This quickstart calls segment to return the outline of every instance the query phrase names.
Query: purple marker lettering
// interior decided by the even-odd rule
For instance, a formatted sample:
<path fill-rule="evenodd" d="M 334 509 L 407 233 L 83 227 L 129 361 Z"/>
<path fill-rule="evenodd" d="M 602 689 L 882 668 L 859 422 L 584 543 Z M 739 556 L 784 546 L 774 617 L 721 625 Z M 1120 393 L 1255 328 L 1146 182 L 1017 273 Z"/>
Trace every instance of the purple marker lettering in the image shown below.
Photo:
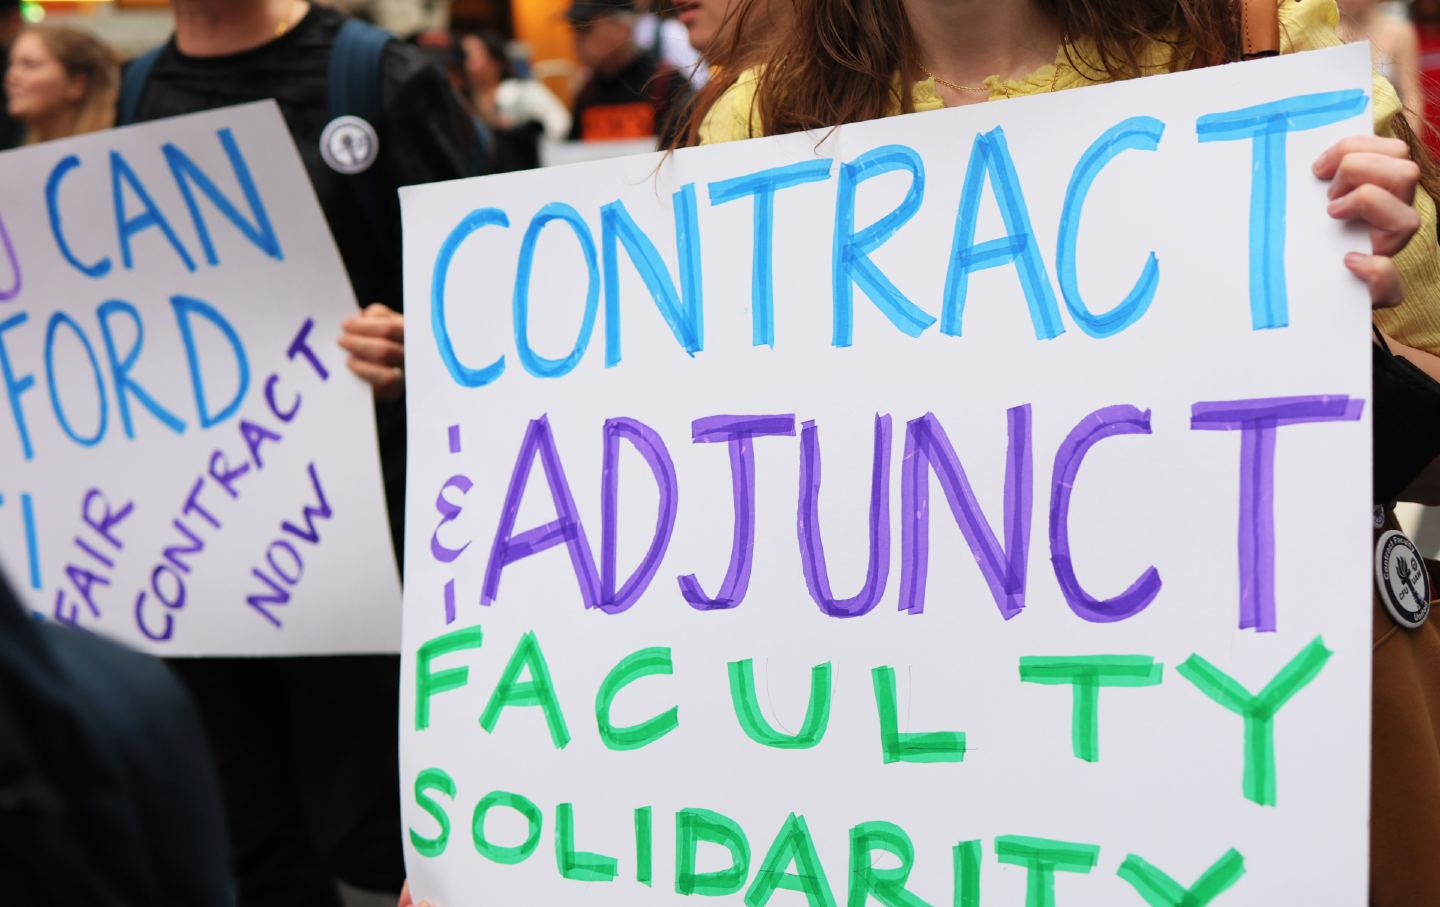
<path fill-rule="evenodd" d="M 450 454 L 456 454 L 461 452 L 461 438 L 460 427 L 457 423 L 449 426 L 448 431 L 448 446 Z"/>
<path fill-rule="evenodd" d="M 169 545 L 162 549 L 162 559 L 181 572 L 188 574 L 191 570 L 189 563 L 182 559 L 182 555 L 198 555 L 203 552 L 205 545 L 203 539 L 188 527 L 184 522 L 177 518 L 172 521 L 173 528 L 185 539 L 182 543 Z"/>
<path fill-rule="evenodd" d="M 932 412 L 908 423 L 902 475 L 902 551 L 900 609 L 916 615 L 924 610 L 928 569 L 929 529 L 929 471 L 934 470 L 952 514 L 968 544 L 1004 620 L 1017 616 L 1025 606 L 1032 503 L 1031 407 L 1027 404 L 1007 410 L 1008 437 L 1002 523 L 1007 545 L 1002 548 L 983 512 L 945 431 Z"/>
<path fill-rule="evenodd" d="M 1099 409 L 1087 416 L 1069 433 L 1057 452 L 1053 471 L 1049 537 L 1052 561 L 1058 582 L 1069 606 L 1078 615 L 1089 622 L 1104 623 L 1124 620 L 1144 610 L 1159 593 L 1162 583 L 1157 570 L 1151 565 L 1123 592 L 1109 599 L 1099 599 L 1086 592 L 1080 585 L 1074 569 L 1070 550 L 1068 517 L 1072 491 L 1081 465 L 1090 448 L 1104 438 L 1125 434 L 1150 434 L 1150 412 L 1128 405 L 1116 405 Z"/>
<path fill-rule="evenodd" d="M 1274 520 L 1274 461 L 1277 429 L 1283 425 L 1359 420 L 1364 402 L 1341 395 L 1319 395 L 1195 403 L 1192 409 L 1191 430 L 1241 431 L 1239 526 L 1239 628 L 1271 633 L 1277 629 L 1274 560 L 1275 529 Z"/>
<path fill-rule="evenodd" d="M 693 573 L 678 578 L 682 595 L 696 610 L 717 610 L 737 607 L 747 592 L 753 561 L 755 488 L 753 438 L 775 436 L 793 437 L 795 417 L 792 413 L 776 415 L 714 416 L 695 420 L 692 424 L 692 442 L 697 443 L 727 442 L 729 447 L 735 518 L 730 560 L 719 591 L 714 598 L 707 596 Z"/>
<path fill-rule="evenodd" d="M 73 541 L 77 547 L 107 568 L 112 569 L 115 567 L 113 560 L 102 554 L 80 537 L 76 536 Z"/>
<path fill-rule="evenodd" d="M 3 247 L 10 264 L 10 268 L 13 278 L 9 287 L 4 289 L 0 289 L 0 302 L 9 302 L 18 296 L 22 288 L 22 275 L 17 255 L 6 225 L 0 219 L 0 243 Z"/>
<path fill-rule="evenodd" d="M 212 527 L 217 529 L 221 528 L 221 524 L 216 517 L 199 503 L 199 495 L 204 485 L 204 477 L 196 480 L 187 496 L 181 512 L 186 515 L 197 515 L 209 523 Z"/>
<path fill-rule="evenodd" d="M 329 373 L 308 341 L 309 335 L 314 326 L 314 319 L 307 318 L 287 349 L 287 358 L 293 361 L 297 355 L 303 356 L 309 363 L 322 380 L 328 380 Z"/>
<path fill-rule="evenodd" d="M 505 566 L 560 544 L 566 545 L 585 607 L 596 607 L 599 600 L 598 578 L 591 549 L 555 447 L 547 416 L 543 416 L 530 422 L 522 442 L 501 512 L 500 518 L 488 561 L 481 594 L 481 604 L 490 605 L 496 600 L 501 574 Z M 541 463 L 557 516 L 555 520 L 515 535 L 514 525 L 537 455 Z"/>
<path fill-rule="evenodd" d="M 627 610 L 647 589 L 658 569 L 670 542 L 676 520 L 678 493 L 675 469 L 667 448 L 658 433 L 638 420 L 622 417 L 607 420 L 603 430 L 601 570 L 601 598 L 598 606 L 604 612 L 614 614 Z M 620 441 L 623 437 L 628 440 L 648 464 L 657 486 L 659 500 L 655 528 L 649 548 L 637 567 L 617 592 L 617 539 Z"/>
<path fill-rule="evenodd" d="M 79 620 L 79 613 L 78 606 L 67 601 L 63 587 L 56 590 L 53 619 L 71 626 L 78 626 Z"/>
<path fill-rule="evenodd" d="M 101 612 L 94 600 L 94 589 L 96 585 L 111 586 L 110 580 L 84 567 L 71 564 L 67 564 L 65 571 L 66 575 L 93 615 L 98 618 Z"/>
<path fill-rule="evenodd" d="M 163 622 L 162 629 L 157 632 L 152 629 L 145 619 L 145 604 L 148 599 L 146 594 L 143 590 L 137 594 L 134 611 L 136 624 L 141 633 L 149 639 L 156 642 L 168 641 L 173 636 L 174 628 L 174 618 L 166 611 L 162 611 Z"/>
<path fill-rule="evenodd" d="M 82 503 L 82 520 L 117 550 L 123 550 L 123 544 L 111 530 L 124 520 L 134 511 L 134 503 L 128 501 L 117 511 L 113 510 L 105 494 L 99 488 L 89 488 L 86 493 Z M 98 502 L 101 510 L 97 516 L 91 506 Z"/>
<path fill-rule="evenodd" d="M 292 421 L 298 412 L 301 404 L 301 396 L 298 392 L 294 395 L 293 402 L 288 410 L 282 410 L 276 400 L 275 388 L 279 381 L 279 374 L 271 374 L 266 381 L 264 388 L 264 396 L 272 414 L 282 423 L 288 423 Z"/>
<path fill-rule="evenodd" d="M 271 442 L 280 442 L 282 436 L 258 423 L 243 419 L 239 423 L 240 433 L 248 448 L 256 470 L 261 469 L 264 465 L 260 450 L 264 443 Z"/>
<path fill-rule="evenodd" d="M 832 595 L 820 526 L 819 497 L 822 472 L 817 428 L 813 422 L 804 422 L 801 435 L 800 484 L 797 523 L 801 559 L 808 590 L 812 598 L 826 615 L 841 618 L 856 617 L 869 613 L 879 603 L 887 585 L 890 560 L 890 503 L 891 416 L 877 414 L 875 418 L 873 463 L 869 521 L 869 555 L 865 583 L 857 595 L 847 599 L 837 599 Z"/>
<path fill-rule="evenodd" d="M 232 468 L 228 462 L 228 458 L 222 450 L 217 449 L 211 453 L 209 465 L 209 476 L 226 491 L 232 499 L 240 497 L 234 486 L 236 481 L 250 471 L 251 467 L 249 463 L 242 463 L 239 467 Z"/>
<path fill-rule="evenodd" d="M 434 507 L 441 516 L 430 539 L 430 550 L 433 558 L 439 563 L 450 563 L 457 559 L 469 546 L 471 541 L 467 540 L 458 548 L 449 547 L 439 540 L 440 531 L 446 524 L 455 520 L 463 510 L 462 505 L 448 501 L 445 496 L 446 491 L 453 488 L 458 490 L 462 496 L 473 487 L 472 481 L 465 475 L 455 475 L 447 479 L 437 494 Z"/>

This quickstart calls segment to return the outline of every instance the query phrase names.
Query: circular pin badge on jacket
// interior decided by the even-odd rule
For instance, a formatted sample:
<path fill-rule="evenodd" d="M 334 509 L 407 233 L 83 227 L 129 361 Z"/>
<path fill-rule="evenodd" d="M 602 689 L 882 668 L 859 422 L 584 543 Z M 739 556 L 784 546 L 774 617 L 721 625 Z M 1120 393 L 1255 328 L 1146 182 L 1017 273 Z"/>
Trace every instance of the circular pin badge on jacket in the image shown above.
<path fill-rule="evenodd" d="M 362 173 L 373 165 L 379 153 L 379 138 L 373 126 L 363 118 L 347 115 L 332 119 L 322 131 L 319 144 L 322 158 L 332 170 L 347 175 Z"/>
<path fill-rule="evenodd" d="M 1393 619 L 1402 626 L 1413 629 L 1425 624 L 1430 608 L 1430 587 L 1429 576 L 1420 553 L 1413 543 L 1400 531 L 1388 530 L 1379 536 L 1376 543 L 1375 563 L 1376 579 L 1379 595 Z"/>

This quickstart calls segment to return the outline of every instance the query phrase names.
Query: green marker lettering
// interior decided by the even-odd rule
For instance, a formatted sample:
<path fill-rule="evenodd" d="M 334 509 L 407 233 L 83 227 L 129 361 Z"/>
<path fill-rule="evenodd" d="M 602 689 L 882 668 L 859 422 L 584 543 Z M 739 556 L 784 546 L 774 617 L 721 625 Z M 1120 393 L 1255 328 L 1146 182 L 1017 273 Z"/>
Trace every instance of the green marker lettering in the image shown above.
<path fill-rule="evenodd" d="M 513 706 L 520 707 L 539 706 L 543 711 L 555 749 L 565 749 L 570 737 L 559 703 L 556 697 L 548 666 L 534 633 L 528 631 L 520 640 L 480 718 L 480 724 L 487 733 L 492 733 L 503 709 Z M 523 671 L 528 673 L 529 679 L 522 682 L 518 679 Z"/>
<path fill-rule="evenodd" d="M 438 791 L 451 799 L 456 795 L 456 788 L 453 779 L 444 771 L 438 768 L 431 768 L 419 772 L 414 783 L 414 794 L 417 805 L 431 816 L 439 826 L 439 833 L 433 838 L 424 838 L 412 828 L 408 830 L 409 840 L 417 853 L 426 858 L 432 858 L 441 855 L 447 847 L 451 829 L 450 819 L 443 806 L 429 796 L 428 791 Z"/>
<path fill-rule="evenodd" d="M 472 820 L 472 838 L 477 853 L 497 864 L 512 865 L 522 862 L 534 853 L 540 840 L 543 822 L 542 814 L 536 804 L 521 795 L 502 791 L 493 791 L 477 803 Z M 528 825 L 527 837 L 520 845 L 512 847 L 500 846 L 489 841 L 484 830 L 486 818 L 491 810 L 498 807 L 512 808 L 525 819 Z"/>
<path fill-rule="evenodd" d="M 1205 907 L 1230 888 L 1245 874 L 1244 857 L 1232 847 L 1207 869 L 1188 890 L 1165 873 L 1135 854 L 1129 854 L 1117 871 L 1117 875 L 1131 885 L 1151 907 Z"/>
<path fill-rule="evenodd" d="M 611 882 L 618 876 L 618 863 L 615 858 L 596 853 L 575 850 L 573 803 L 560 803 L 556 809 L 556 862 L 563 879 L 588 882 Z"/>
<path fill-rule="evenodd" d="M 1098 700 L 1100 687 L 1139 687 L 1160 685 L 1163 667 L 1148 656 L 1126 655 L 1101 655 L 1096 656 L 1023 656 L 1020 660 L 1020 678 L 1022 682 L 1057 685 L 1070 684 L 1073 689 L 1072 716 L 1072 749 L 1075 757 L 1088 762 L 1099 762 L 1098 727 Z"/>
<path fill-rule="evenodd" d="M 805 895 L 809 907 L 837 907 L 804 818 L 791 813 L 774 841 L 744 898 L 748 907 L 764 907 L 778 889 L 796 891 Z M 796 870 L 793 874 L 787 870 L 793 862 Z"/>
<path fill-rule="evenodd" d="M 1244 722 L 1244 758 L 1243 791 L 1245 797 L 1260 805 L 1272 806 L 1276 805 L 1276 770 L 1274 752 L 1274 717 L 1290 698 L 1315 678 L 1333 653 L 1325 647 L 1322 638 L 1317 636 L 1275 676 L 1258 695 L 1252 696 L 1242 685 L 1196 653 L 1176 667 L 1177 671 L 1217 704 L 1241 716 Z"/>
<path fill-rule="evenodd" d="M 635 652 L 620 661 L 608 674 L 600 686 L 596 699 L 596 719 L 601 739 L 607 748 L 618 751 L 634 750 L 655 742 L 678 727 L 678 707 L 673 707 L 662 714 L 636 725 L 620 728 L 611 723 L 610 712 L 616 695 L 626 686 L 642 677 L 673 674 L 671 649 L 667 647 L 652 647 Z"/>
<path fill-rule="evenodd" d="M 468 681 L 468 668 L 463 666 L 432 673 L 430 669 L 432 661 L 442 655 L 465 649 L 477 649 L 481 647 L 483 635 L 480 625 L 444 634 L 421 645 L 417 652 L 416 665 L 416 690 L 415 729 L 419 731 L 428 728 L 430 721 L 430 700 L 436 694 L 464 686 Z"/>
<path fill-rule="evenodd" d="M 684 895 L 719 896 L 735 894 L 744 888 L 748 878 L 751 854 L 748 840 L 742 828 L 735 822 L 722 814 L 698 808 L 686 808 L 676 814 L 676 893 Z M 731 856 L 731 865 L 727 869 L 702 873 L 696 872 L 698 846 L 701 841 L 725 846 Z"/>
<path fill-rule="evenodd" d="M 756 693 L 753 660 L 730 662 L 728 668 L 732 699 L 736 716 L 744 733 L 757 743 L 779 749 L 809 749 L 819 743 L 827 730 L 831 703 L 831 664 L 827 662 L 812 668 L 810 699 L 802 726 L 798 732 L 792 735 L 776 731 L 761 713 Z"/>
<path fill-rule="evenodd" d="M 871 821 L 854 826 L 850 831 L 850 884 L 846 907 L 866 907 L 871 897 L 888 907 L 932 907 L 929 903 L 905 888 L 914 865 L 914 846 L 907 833 L 899 826 L 889 822 Z M 874 850 L 881 850 L 895 857 L 899 865 L 891 870 L 874 867 L 873 854 Z"/>
<path fill-rule="evenodd" d="M 999 863 L 1026 867 L 1027 873 L 1027 890 L 1026 907 L 1055 907 L 1055 870 L 1089 874 L 1096 864 L 1100 848 L 1094 845 L 1023 836 L 999 836 L 994 843 Z"/>
<path fill-rule="evenodd" d="M 954 907 L 980 907 L 980 879 L 982 844 L 978 839 L 958 843 L 953 850 L 954 876 Z"/>
<path fill-rule="evenodd" d="M 883 759 L 885 764 L 900 762 L 923 763 L 963 761 L 966 750 L 966 737 L 964 733 L 947 731 L 920 733 L 901 733 L 898 728 L 898 712 L 894 668 L 881 666 L 871 671 L 880 724 Z"/>
<path fill-rule="evenodd" d="M 634 811 L 635 834 L 637 858 L 636 878 L 638 882 L 648 887 L 652 886 L 653 870 L 653 812 L 650 806 L 638 808 Z"/>

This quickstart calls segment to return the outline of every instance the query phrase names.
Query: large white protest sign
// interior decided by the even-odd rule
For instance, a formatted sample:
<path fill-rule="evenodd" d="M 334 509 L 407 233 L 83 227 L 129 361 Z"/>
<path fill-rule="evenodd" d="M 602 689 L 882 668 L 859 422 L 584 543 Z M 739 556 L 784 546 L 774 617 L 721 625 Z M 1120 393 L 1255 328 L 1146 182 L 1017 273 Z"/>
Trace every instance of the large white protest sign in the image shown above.
<path fill-rule="evenodd" d="M 749 905 L 1358 904 L 1365 902 L 1370 619 L 1369 303 L 1341 259 L 1368 239 L 1332 221 L 1311 161 L 1342 136 L 1370 131 L 1368 52 L 1351 48 L 786 137 L 405 191 L 410 457 L 402 724 L 406 838 L 414 892 L 442 905 L 673 904 L 693 895 Z"/>
<path fill-rule="evenodd" d="M 34 611 L 166 655 L 245 655 L 393 651 L 398 639 L 398 579 L 389 543 L 369 389 L 349 373 L 336 342 L 343 317 L 355 311 L 354 296 L 303 167 L 276 106 L 265 102 L 25 148 L 0 156 L 0 358 L 5 414 L 0 424 L 0 565 Z"/>

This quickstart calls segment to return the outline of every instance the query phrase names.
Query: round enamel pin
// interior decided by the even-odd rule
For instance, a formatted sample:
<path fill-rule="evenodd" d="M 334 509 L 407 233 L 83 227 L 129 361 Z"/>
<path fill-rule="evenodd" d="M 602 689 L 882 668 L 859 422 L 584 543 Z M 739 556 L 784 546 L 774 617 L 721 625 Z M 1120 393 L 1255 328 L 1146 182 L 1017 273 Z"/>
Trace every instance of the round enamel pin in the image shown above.
<path fill-rule="evenodd" d="M 322 158 L 331 169 L 342 174 L 351 175 L 363 172 L 373 165 L 379 153 L 379 139 L 374 127 L 363 118 L 348 115 L 335 118 L 326 125 L 320 138 L 320 150 Z"/>
<path fill-rule="evenodd" d="M 1413 629 L 1425 624 L 1430 608 L 1430 586 L 1428 574 L 1419 551 L 1403 533 L 1396 530 L 1390 530 L 1381 534 L 1376 542 L 1375 565 L 1377 587 L 1381 599 L 1394 620 L 1402 626 Z"/>

